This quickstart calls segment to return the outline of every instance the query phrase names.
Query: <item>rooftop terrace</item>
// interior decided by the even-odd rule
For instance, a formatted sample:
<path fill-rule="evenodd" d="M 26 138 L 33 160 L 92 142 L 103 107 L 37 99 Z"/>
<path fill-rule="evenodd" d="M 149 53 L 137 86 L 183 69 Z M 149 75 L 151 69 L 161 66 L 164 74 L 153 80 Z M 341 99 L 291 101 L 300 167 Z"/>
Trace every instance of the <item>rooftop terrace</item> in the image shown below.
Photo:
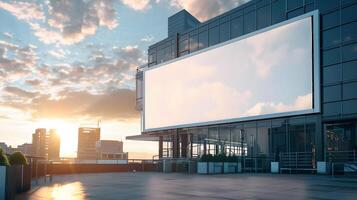
<path fill-rule="evenodd" d="M 100 174 L 86 174 L 57 176 L 53 177 L 52 183 L 48 183 L 34 189 L 29 193 L 18 196 L 17 199 L 126 199 L 172 199 L 176 200 L 183 199 L 290 199 L 355 199 L 357 194 L 357 177 L 341 177 L 301 175 L 244 174 L 212 175 L 198 175 L 174 173 L 167 174 L 163 173 L 104 173 Z"/>

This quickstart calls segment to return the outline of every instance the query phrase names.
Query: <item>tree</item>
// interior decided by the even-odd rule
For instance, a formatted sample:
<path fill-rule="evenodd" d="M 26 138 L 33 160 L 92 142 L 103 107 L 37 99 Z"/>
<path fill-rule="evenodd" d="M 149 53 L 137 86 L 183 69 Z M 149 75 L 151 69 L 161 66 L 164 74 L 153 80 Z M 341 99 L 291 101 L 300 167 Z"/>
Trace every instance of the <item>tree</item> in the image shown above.
<path fill-rule="evenodd" d="M 26 158 L 22 152 L 17 151 L 10 155 L 9 160 L 11 165 L 27 165 L 28 163 Z"/>
<path fill-rule="evenodd" d="M 0 149 L 0 166 L 9 166 L 10 165 L 7 157 L 1 148 Z"/>

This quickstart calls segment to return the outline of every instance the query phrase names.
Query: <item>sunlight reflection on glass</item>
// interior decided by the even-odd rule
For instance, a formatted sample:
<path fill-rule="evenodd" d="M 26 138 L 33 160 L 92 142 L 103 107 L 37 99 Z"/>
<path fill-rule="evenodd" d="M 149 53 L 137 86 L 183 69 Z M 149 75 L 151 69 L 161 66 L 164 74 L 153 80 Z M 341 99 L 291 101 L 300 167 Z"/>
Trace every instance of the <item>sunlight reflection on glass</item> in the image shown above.
<path fill-rule="evenodd" d="M 70 200 L 68 199 L 76 200 L 80 200 L 85 199 L 84 187 L 83 186 L 81 182 L 72 182 L 74 183 L 62 184 L 55 184 L 53 187 L 51 195 L 52 199 L 57 200 L 64 200 L 62 199 Z"/>

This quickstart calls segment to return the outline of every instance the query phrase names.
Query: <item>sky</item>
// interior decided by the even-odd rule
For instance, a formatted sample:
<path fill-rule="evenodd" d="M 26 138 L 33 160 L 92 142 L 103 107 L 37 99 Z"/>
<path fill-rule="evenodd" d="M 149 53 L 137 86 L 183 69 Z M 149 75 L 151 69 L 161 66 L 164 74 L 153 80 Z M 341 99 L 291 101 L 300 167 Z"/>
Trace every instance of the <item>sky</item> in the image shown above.
<path fill-rule="evenodd" d="M 150 157 L 157 154 L 157 144 L 148 142 L 126 141 L 125 136 L 140 134 L 140 114 L 135 109 L 135 73 L 136 67 L 146 63 L 148 46 L 167 37 L 167 18 L 182 9 L 186 9 L 200 20 L 204 21 L 233 8 L 247 0 L 79 0 L 0 0 L 0 142 L 5 142 L 9 145 L 15 146 L 25 143 L 31 143 L 31 136 L 37 128 L 55 128 L 62 138 L 61 151 L 61 156 L 68 157 L 75 157 L 77 146 L 77 132 L 79 126 L 96 126 L 99 119 L 101 123 L 101 139 L 124 140 L 124 150 L 129 152 L 129 157 Z"/>

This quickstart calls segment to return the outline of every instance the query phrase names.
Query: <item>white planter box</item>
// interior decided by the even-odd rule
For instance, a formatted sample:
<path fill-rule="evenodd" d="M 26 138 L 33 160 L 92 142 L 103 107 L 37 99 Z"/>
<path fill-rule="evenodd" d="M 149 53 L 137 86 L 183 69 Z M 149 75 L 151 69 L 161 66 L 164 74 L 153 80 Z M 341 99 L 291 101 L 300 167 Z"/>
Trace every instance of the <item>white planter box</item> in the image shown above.
<path fill-rule="evenodd" d="M 200 174 L 218 174 L 223 172 L 223 162 L 197 162 L 197 173 Z"/>
<path fill-rule="evenodd" d="M 236 162 L 224 162 L 224 173 L 236 173 L 236 170 L 238 166 L 238 163 Z"/>
<path fill-rule="evenodd" d="M 197 173 L 200 174 L 208 174 L 208 163 L 206 162 L 197 162 Z"/>
<path fill-rule="evenodd" d="M 222 173 L 223 171 L 223 162 L 209 162 L 209 171 L 210 169 L 209 173 L 216 174 Z"/>
<path fill-rule="evenodd" d="M 0 166 L 0 199 L 5 199 L 5 192 L 6 176 L 6 166 Z"/>
<path fill-rule="evenodd" d="M 317 163 L 317 174 L 331 174 L 331 163 L 327 162 L 323 162 L 319 161 Z"/>
<path fill-rule="evenodd" d="M 280 172 L 279 167 L 279 162 L 271 162 L 271 173 L 279 173 Z"/>

